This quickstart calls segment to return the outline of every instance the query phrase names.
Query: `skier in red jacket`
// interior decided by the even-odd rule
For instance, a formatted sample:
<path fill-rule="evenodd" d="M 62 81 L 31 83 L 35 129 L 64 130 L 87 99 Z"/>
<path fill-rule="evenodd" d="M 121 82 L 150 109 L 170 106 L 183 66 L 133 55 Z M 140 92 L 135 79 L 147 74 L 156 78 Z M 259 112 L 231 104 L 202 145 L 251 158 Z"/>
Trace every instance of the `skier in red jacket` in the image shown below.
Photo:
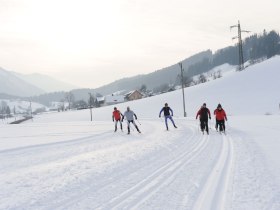
<path fill-rule="evenodd" d="M 200 124 L 201 130 L 204 134 L 204 130 L 206 130 L 207 134 L 209 134 L 208 123 L 208 115 L 210 120 L 211 120 L 211 115 L 209 110 L 206 106 L 206 103 L 203 104 L 203 105 L 197 113 L 196 118 L 197 119 L 199 115 L 200 117 Z"/>
<path fill-rule="evenodd" d="M 219 127 L 219 131 L 222 132 L 222 131 L 225 132 L 225 119 L 227 122 L 227 118 L 226 113 L 223 109 L 221 105 L 222 104 L 218 104 L 217 108 L 214 112 L 214 115 L 216 115 L 216 126 L 215 126 L 217 131 L 218 131 L 218 127 Z"/>
<path fill-rule="evenodd" d="M 121 131 L 122 129 L 122 120 L 121 120 L 123 116 L 123 114 L 116 108 L 118 107 L 114 107 L 114 110 L 112 116 L 113 123 L 115 120 L 115 133 L 117 130 L 117 124 L 119 121 L 120 125 Z"/>

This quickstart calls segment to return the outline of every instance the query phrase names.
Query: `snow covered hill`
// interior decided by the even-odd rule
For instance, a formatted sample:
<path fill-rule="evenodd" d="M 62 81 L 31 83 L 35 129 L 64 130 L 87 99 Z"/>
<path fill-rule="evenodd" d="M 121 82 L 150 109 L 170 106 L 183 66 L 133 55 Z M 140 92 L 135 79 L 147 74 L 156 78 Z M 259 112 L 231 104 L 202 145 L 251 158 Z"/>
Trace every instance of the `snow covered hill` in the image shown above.
<path fill-rule="evenodd" d="M 75 111 L 42 115 L 27 123 L 16 125 L 0 125 L 0 209 L 135 209 L 152 210 L 156 209 L 233 210 L 280 210 L 280 204 L 280 137 L 279 93 L 279 74 L 280 57 L 276 57 L 251 67 L 242 72 L 232 72 L 220 79 L 185 89 L 188 118 L 183 118 L 181 90 L 118 105 L 123 112 L 128 105 L 138 116 L 137 124 L 143 133 L 138 134 L 133 127 L 131 135 L 126 135 L 126 125 L 122 133 L 119 129 L 115 134 L 111 115 L 113 106 L 93 109 L 93 122 L 91 122 L 89 110 Z M 203 135 L 199 129 L 199 124 L 195 117 L 196 112 L 203 102 L 207 103 L 212 111 L 220 101 L 229 115 L 226 125 L 227 135 L 221 134 L 214 129 L 214 120 L 209 121 L 211 135 Z M 158 118 L 159 110 L 167 101 L 174 110 L 174 119 L 178 128 L 170 127 L 169 131 L 165 130 L 163 119 Z"/>
<path fill-rule="evenodd" d="M 230 71 L 224 77 L 205 83 L 187 88 L 185 88 L 186 111 L 188 117 L 194 117 L 200 106 L 205 102 L 212 111 L 216 108 L 217 104 L 221 103 L 226 110 L 228 114 L 233 116 L 240 115 L 266 115 L 279 113 L 279 107 L 280 99 L 279 95 L 280 85 L 279 81 L 280 77 L 280 73 L 279 69 L 280 63 L 280 56 L 278 56 L 261 63 L 251 66 L 240 72 Z M 173 108 L 175 116 L 182 117 L 183 115 L 182 91 L 180 90 L 136 101 L 116 105 L 124 112 L 127 106 L 129 106 L 133 109 L 140 118 L 155 118 L 158 116 L 160 109 L 164 104 L 166 102 Z M 89 110 L 82 110 L 84 111 L 68 112 L 56 114 L 51 114 L 47 116 L 42 116 L 35 121 L 39 122 L 47 122 L 51 121 L 55 122 L 60 121 L 84 121 L 90 119 Z M 111 119 L 112 106 L 93 109 L 93 120 L 107 120 Z"/>

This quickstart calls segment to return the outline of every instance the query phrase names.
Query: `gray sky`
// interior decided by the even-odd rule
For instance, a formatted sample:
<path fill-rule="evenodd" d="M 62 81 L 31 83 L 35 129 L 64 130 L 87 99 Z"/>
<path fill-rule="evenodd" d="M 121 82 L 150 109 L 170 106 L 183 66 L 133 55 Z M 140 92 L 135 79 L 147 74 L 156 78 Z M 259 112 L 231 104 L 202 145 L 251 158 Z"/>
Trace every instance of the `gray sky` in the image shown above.
<path fill-rule="evenodd" d="M 229 26 L 236 24 L 240 19 L 242 28 L 248 30 L 259 33 L 266 29 L 279 31 L 280 23 L 280 0 L 274 0 L 259 1 L 253 0 L 203 0 L 190 1 L 185 0 L 54 0 L 0 0 L 0 67 L 21 73 L 39 73 L 46 74 L 82 87 L 94 88 L 124 77 L 152 72 L 175 63 L 200 51 L 208 49 L 216 50 L 235 43 L 230 38 L 238 34 L 236 30 L 229 31 Z"/>

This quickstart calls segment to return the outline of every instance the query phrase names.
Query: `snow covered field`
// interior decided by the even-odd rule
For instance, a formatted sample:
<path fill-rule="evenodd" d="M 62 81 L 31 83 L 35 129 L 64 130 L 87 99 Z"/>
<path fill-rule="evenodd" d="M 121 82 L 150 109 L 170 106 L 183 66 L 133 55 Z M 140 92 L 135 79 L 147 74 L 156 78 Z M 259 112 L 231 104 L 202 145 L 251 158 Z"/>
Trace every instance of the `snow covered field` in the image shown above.
<path fill-rule="evenodd" d="M 114 133 L 111 119 L 112 107 L 93 109 L 93 122 L 90 122 L 89 110 L 47 114 L 36 117 L 33 121 L 18 125 L 0 125 L 0 209 L 154 209 L 221 209 L 256 210 L 261 209 L 280 210 L 280 127 L 279 102 L 280 57 L 276 57 L 263 63 L 250 67 L 244 72 L 233 73 L 226 77 L 186 89 L 186 103 L 188 118 L 183 118 L 181 90 L 153 97 L 118 105 L 123 112 L 128 104 L 139 118 L 138 125 L 143 133 L 139 134 L 135 130 L 129 135 L 120 131 Z M 210 123 L 210 135 L 202 135 L 198 127 L 198 122 L 195 118 L 196 111 L 204 101 L 212 112 L 220 101 L 228 114 L 227 135 L 218 134 L 214 128 L 214 119 Z M 178 127 L 165 131 L 163 119 L 158 118 L 159 110 L 166 101 L 174 111 L 174 119 Z"/>

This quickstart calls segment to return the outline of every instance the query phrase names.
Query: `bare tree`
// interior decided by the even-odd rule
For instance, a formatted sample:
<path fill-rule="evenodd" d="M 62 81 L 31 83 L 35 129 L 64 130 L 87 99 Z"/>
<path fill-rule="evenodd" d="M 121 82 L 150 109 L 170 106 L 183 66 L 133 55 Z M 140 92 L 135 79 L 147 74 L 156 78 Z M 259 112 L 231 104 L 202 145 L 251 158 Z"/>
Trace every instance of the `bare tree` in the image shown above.
<path fill-rule="evenodd" d="M 88 103 L 90 108 L 92 108 L 93 107 L 95 103 L 95 99 L 93 95 L 91 93 L 88 101 Z"/>
<path fill-rule="evenodd" d="M 217 78 L 221 78 L 222 76 L 221 70 L 218 70 L 217 73 Z"/>
<path fill-rule="evenodd" d="M 192 77 L 184 76 L 183 77 L 183 83 L 184 87 L 188 87 L 192 85 L 194 82 Z M 182 81 L 182 79 L 181 74 L 178 74 L 176 78 L 176 85 L 181 85 Z"/>
<path fill-rule="evenodd" d="M 214 72 L 213 77 L 214 80 L 218 78 L 221 78 L 222 76 L 221 70 L 216 71 L 218 72 Z"/>
<path fill-rule="evenodd" d="M 144 84 L 142 84 L 139 90 L 144 93 L 147 91 L 147 86 Z"/>
<path fill-rule="evenodd" d="M 200 74 L 198 79 L 199 83 L 203 83 L 207 82 L 207 79 L 204 74 Z"/>
<path fill-rule="evenodd" d="M 65 99 L 68 101 L 69 105 L 69 111 L 71 108 L 71 106 L 74 102 L 75 100 L 74 95 L 71 91 L 67 93 L 66 92 Z"/>

